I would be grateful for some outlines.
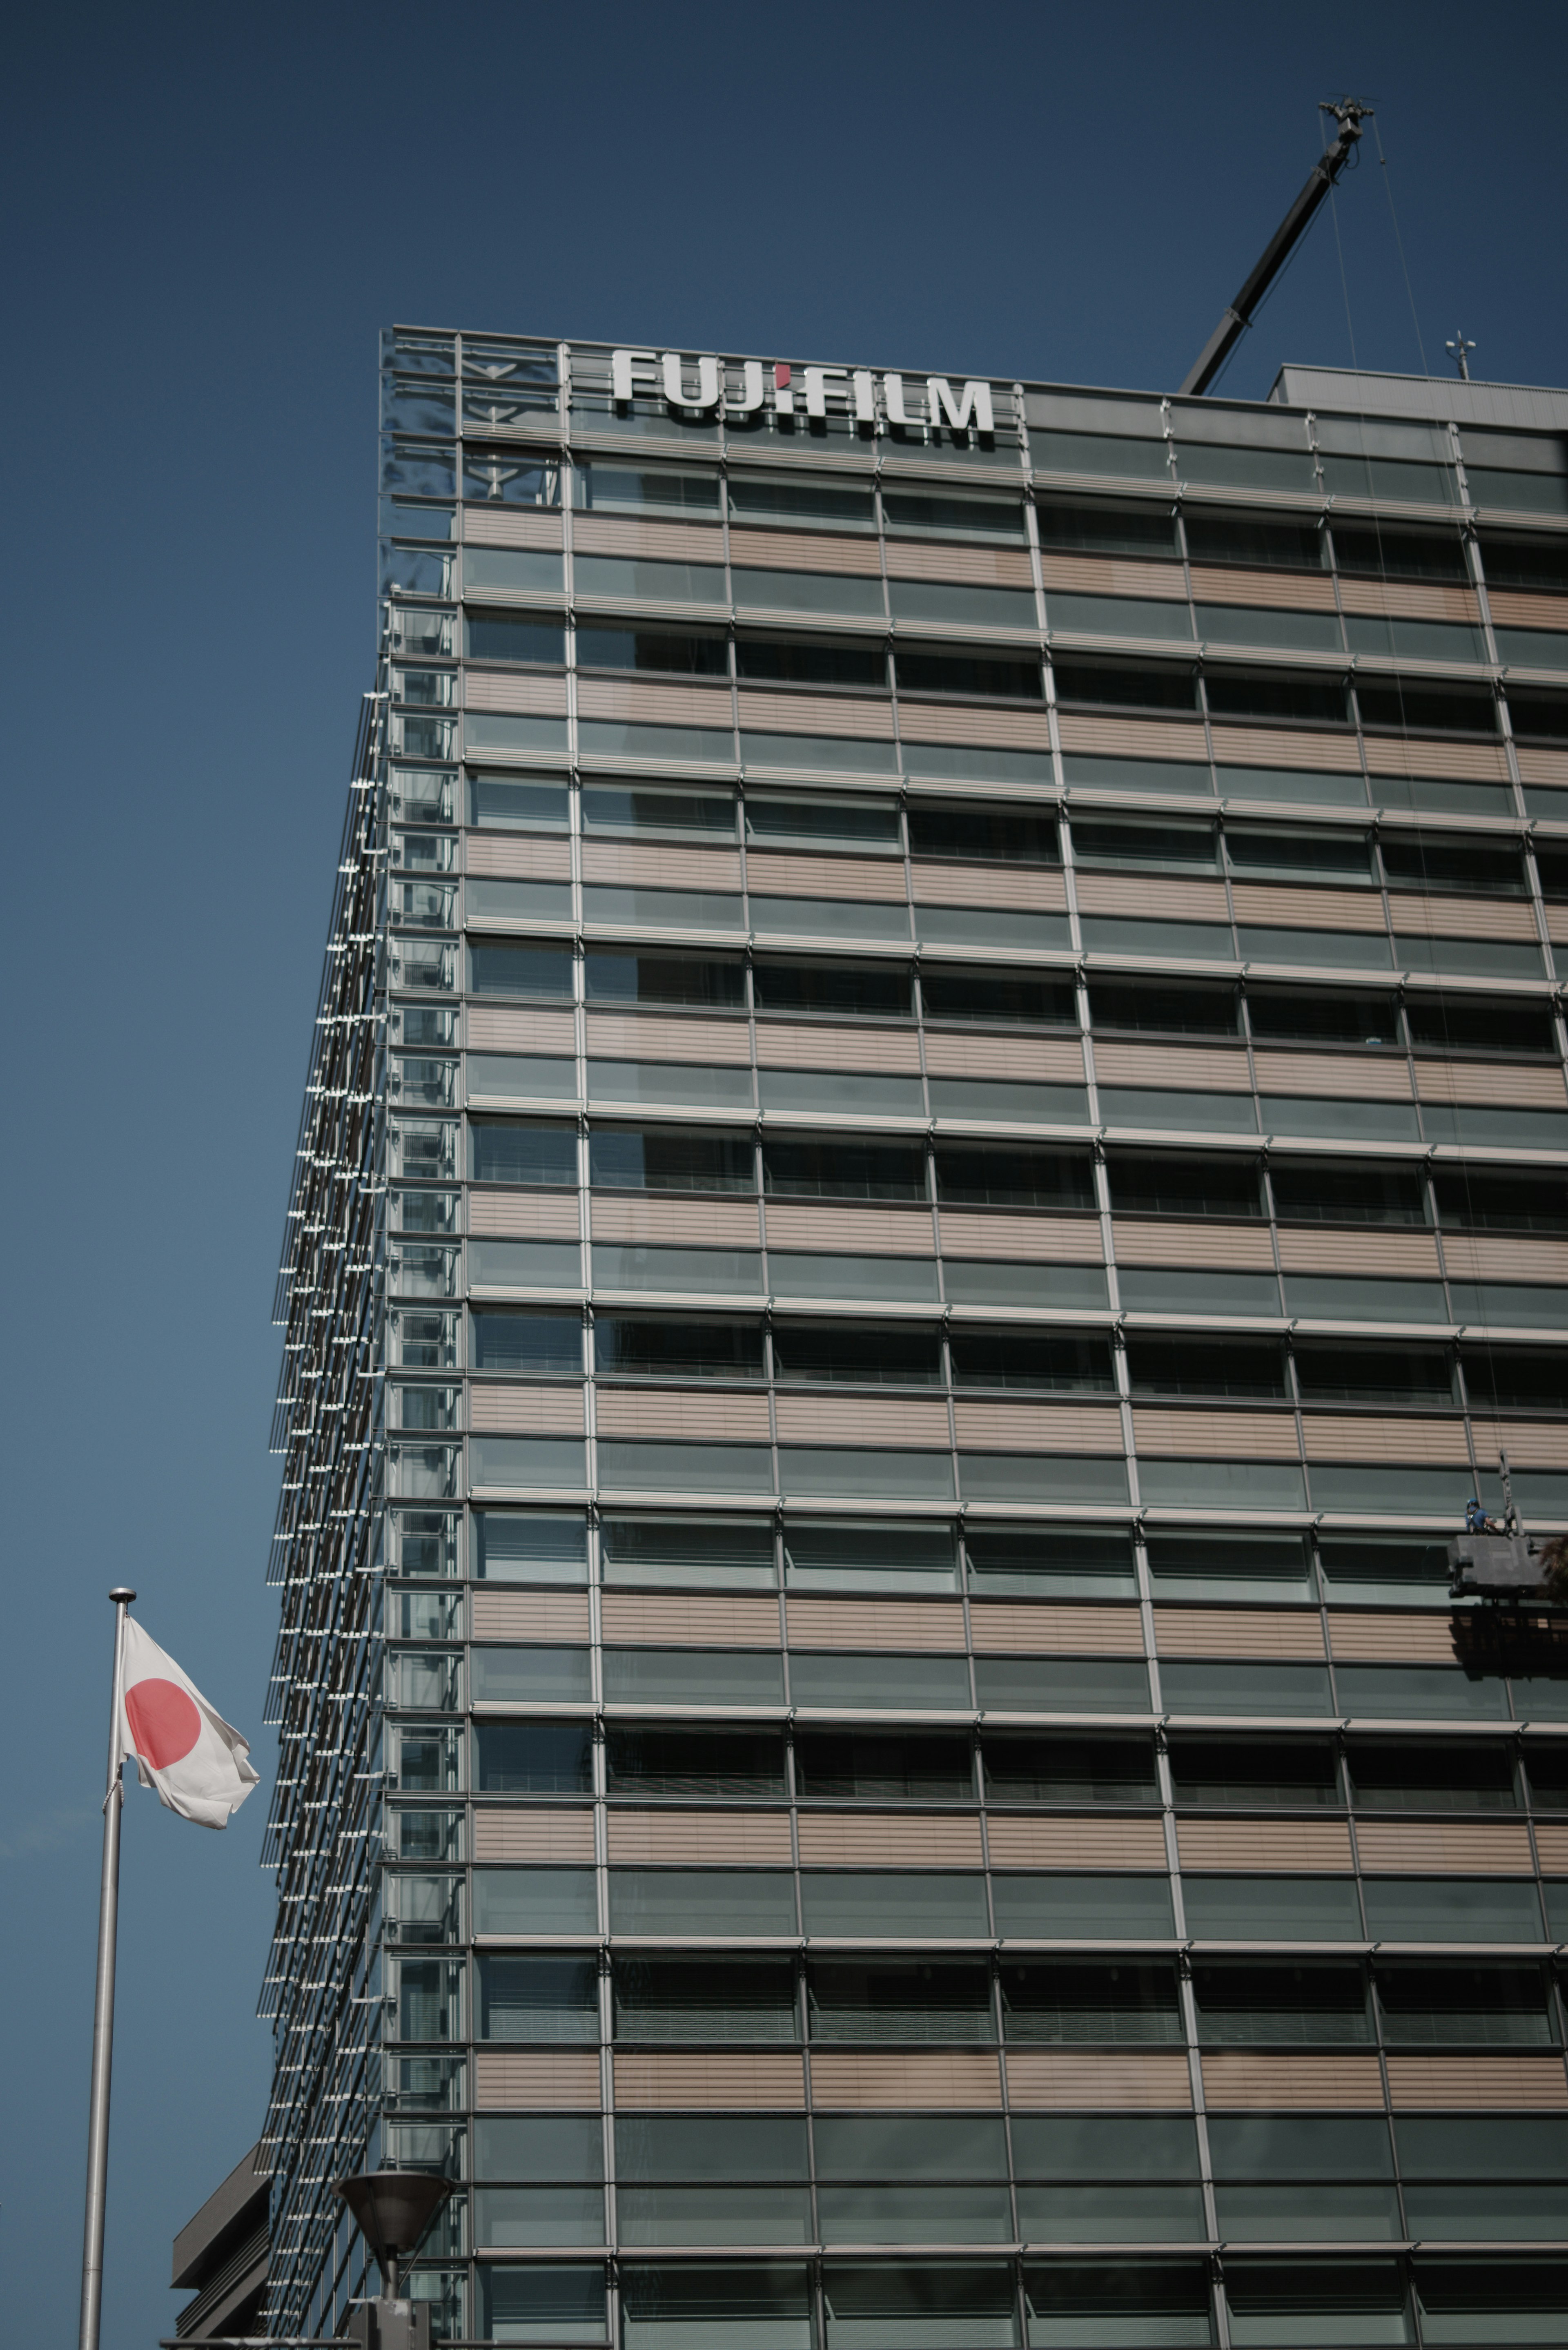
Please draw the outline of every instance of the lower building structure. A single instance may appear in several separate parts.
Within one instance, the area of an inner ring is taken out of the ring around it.
[[[271,2331],[331,2331],[366,2280],[332,2178],[379,2162],[441,2168],[455,2189],[410,2275],[449,2338],[667,2350],[1115,2350],[1115,2345],[1546,2343],[1568,2330],[1568,2095],[1560,1962],[1568,1919],[1568,1617],[1450,1597],[1448,1549],[1472,1498],[1545,1538],[1568,1525],[1568,1097],[1558,955],[1568,953],[1568,393],[1286,370],[1269,402],[1219,403],[398,329],[383,342],[379,660],[358,744],[284,1265],[275,1816]]]

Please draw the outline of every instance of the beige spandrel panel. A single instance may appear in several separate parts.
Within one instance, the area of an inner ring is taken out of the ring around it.
[[[566,680],[562,677],[548,677],[469,669],[464,672],[463,704],[469,711],[565,716],[566,708]]]
[[[1220,766],[1272,766],[1345,774],[1359,773],[1361,763],[1355,735],[1259,726],[1217,725],[1212,729],[1215,763]],[[1244,783],[1227,780],[1227,791],[1238,798],[1245,798]]]
[[[1553,943],[1568,943],[1568,906],[1558,904],[1549,904],[1545,910],[1548,933]]]
[[[474,1590],[472,1600],[472,1638],[477,1640],[509,1640],[587,1642],[590,1637],[589,1604],[586,1594],[516,1589],[483,1588]]]
[[[984,1863],[979,1817],[948,1814],[818,1813],[802,1810],[797,1825],[802,1867],[981,1868]]]
[[[1436,1239],[1429,1232],[1282,1227],[1278,1234],[1282,1268],[1287,1273],[1321,1273],[1438,1279],[1440,1270]]]
[[[757,1059],[763,1068],[801,1068],[918,1075],[919,1070],[919,1043],[913,1028],[854,1027],[768,1019],[759,1021],[757,1028]]]
[[[550,2050],[527,2053],[482,2049],[475,2052],[475,2106],[481,2112],[510,2109],[599,2111],[601,2101],[599,2057],[596,2049]]]
[[[779,1611],[776,1598],[686,1595],[659,1596],[605,1590],[601,1598],[602,1634],[607,1644],[654,1646],[777,1648],[781,1644]]]
[[[1395,2112],[1436,2111],[1560,2111],[1568,2109],[1568,2080],[1561,2055],[1425,2056],[1390,2054],[1386,2059],[1390,2103]]]
[[[933,1254],[936,1241],[929,1210],[816,1205],[770,1201],[765,1203],[768,1245],[774,1250],[926,1256]]]
[[[1369,735],[1366,739],[1366,765],[1371,779],[1371,796],[1375,806],[1378,801],[1377,776],[1422,777],[1441,780],[1472,780],[1508,783],[1509,775],[1506,754],[1501,743],[1459,742],[1443,739]]]
[[[1049,722],[1044,707],[1011,710],[995,706],[976,705],[959,707],[918,702],[906,696],[900,700],[899,728],[906,741],[1050,751]]]
[[[1179,720],[1152,721],[1087,716],[1063,712],[1059,718],[1059,732],[1063,751],[1092,755],[1191,761],[1201,769],[1194,788],[1207,790],[1208,743],[1201,723]]]
[[[1568,598],[1560,595],[1490,588],[1488,594],[1492,619],[1499,625],[1546,629],[1568,629]]]
[[[953,544],[920,543],[889,539],[886,550],[886,568],[889,578],[910,580],[941,580],[973,584],[1006,586],[1027,588],[1033,585],[1029,555],[1021,549],[965,546]]]
[[[1177,1825],[1180,1867],[1196,1872],[1351,1874],[1354,1865],[1348,1824],[1341,1820],[1267,1819],[1181,1819]]]
[[[790,1867],[794,1863],[788,1813],[704,1811],[682,1812],[630,1810],[612,1805],[607,1815],[607,1856],[611,1866],[709,1866]]]
[[[970,1076],[1083,1086],[1085,1074],[1081,1045],[1075,1040],[954,1033],[927,1028],[925,1040],[927,1069],[933,1076]]]
[[[723,534],[720,526],[689,523],[646,522],[632,518],[578,513],[573,518],[574,551],[649,560],[676,560],[722,566],[724,560]]]
[[[1048,597],[1053,588],[1059,592],[1183,601],[1188,594],[1180,564],[1126,558],[1105,559],[1074,554],[1043,553],[1041,558],[1042,579]]]
[[[1182,921],[1228,922],[1230,919],[1224,885],[1219,881],[1150,878],[1080,869],[1075,883],[1079,909],[1083,913]]]
[[[521,1383],[474,1383],[469,1388],[469,1425],[475,1432],[582,1436],[585,1428],[583,1393],[581,1388],[548,1388]]]
[[[1403,1055],[1372,1056],[1262,1049],[1254,1054],[1259,1092],[1276,1095],[1314,1095],[1359,1099],[1410,1099],[1408,1066]]]
[[[614,1388],[599,1384],[596,1402],[596,1425],[599,1437],[766,1444],[771,1437],[766,1394]]]
[[[813,2050],[811,2060],[812,2102],[816,2110],[875,2111],[999,2110],[1002,2103],[1000,2060],[998,2054],[953,2050],[898,2053],[817,2049]]]
[[[591,1866],[595,1860],[593,1812],[587,1805],[572,1811],[503,1810],[481,1806],[474,1813],[473,1857],[479,1863],[560,1864]]]
[[[1096,1041],[1095,1053],[1096,1077],[1101,1085],[1147,1086],[1210,1091],[1248,1092],[1252,1087],[1245,1051],[1219,1048],[1131,1045]]]
[[[747,887],[752,893],[902,903],[907,898],[902,858],[871,858],[773,852],[751,849],[747,860]]]
[[[946,1403],[906,1398],[898,1400],[842,1395],[794,1395],[781,1390],[774,1400],[780,1444],[827,1445],[846,1443],[877,1447],[946,1447],[950,1441]]]
[[[828,735],[890,743],[894,731],[890,701],[867,695],[835,697],[804,692],[775,691],[743,686],[738,692],[739,723],[745,730]]]
[[[1334,1609],[1329,1614],[1330,1641],[1334,1660],[1343,1662],[1376,1661],[1446,1664],[1456,1660],[1450,1617],[1429,1610],[1397,1613],[1370,1610]]]
[[[1191,570],[1192,593],[1195,602],[1331,612],[1335,608],[1333,578],[1322,573],[1233,569],[1220,567],[1194,565]]]
[[[1065,882],[1060,871],[1047,868],[1002,868],[918,858],[912,862],[912,890],[916,904],[1056,911],[1065,910]]]
[[[1568,1241],[1525,1236],[1483,1235],[1444,1231],[1444,1256],[1451,1278],[1568,1284]],[[1568,1291],[1564,1291],[1564,1316],[1568,1319]]]
[[[1527,745],[1520,745],[1515,748],[1521,781],[1527,785],[1568,786],[1568,753]]]
[[[1517,1420],[1471,1423],[1478,1459],[1495,1463],[1501,1450],[1507,1450],[1511,1465],[1547,1468],[1568,1468],[1568,1425],[1560,1420]]]
[[[580,1213],[577,1196],[474,1187],[467,1192],[469,1232],[477,1235],[576,1240],[580,1235]]]
[[[1237,922],[1272,924],[1342,932],[1386,932],[1381,894],[1372,888],[1357,890],[1237,881],[1232,887]]]
[[[962,1607],[952,1601],[832,1600],[791,1596],[787,1603],[788,1638],[792,1648],[830,1650],[880,1650],[886,1652],[963,1653],[965,1645]]]
[[[1459,1419],[1397,1419],[1373,1414],[1357,1415],[1310,1412],[1303,1417],[1304,1448],[1309,1462],[1353,1461],[1405,1462],[1469,1468],[1469,1455],[1464,1422]]]
[[[1445,583],[1386,582],[1341,577],[1339,586],[1342,607],[1347,613],[1368,616],[1443,620],[1480,626],[1480,608],[1474,589],[1460,585]]]
[[[1143,1222],[1118,1218],[1114,1224],[1115,1251],[1118,1263],[1138,1265],[1273,1271],[1274,1260],[1269,1227],[1262,1222],[1240,1224],[1217,1221],[1187,1222],[1175,1219]]]
[[[971,1635],[975,1655],[1064,1655],[1143,1656],[1142,1617],[1137,1605],[975,1600],[971,1604]]]
[[[492,546],[509,546],[559,551],[563,544],[563,527],[561,515],[506,509],[483,505],[470,505],[464,508],[463,536],[467,544]]]
[[[1190,2111],[1192,2103],[1190,2073],[1186,2054],[1174,2050],[1087,2052],[1073,2049],[1010,2049],[1005,2056],[1010,2106],[1018,2111]]]
[[[1114,1406],[983,1403],[960,1400],[953,1410],[957,1440],[960,1449],[1057,1453],[1122,1453],[1123,1441],[1120,1414]]]
[[[591,1203],[592,1237],[598,1243],[640,1245],[660,1244],[755,1249],[759,1245],[760,1223],[756,1201],[744,1199],[627,1198],[595,1195]]]
[[[571,879],[570,844],[563,838],[545,838],[470,832],[465,836],[464,869],[472,876],[557,879]]]
[[[1568,1825],[1539,1821],[1535,1824],[1534,1834],[1542,1875],[1549,1877],[1568,1877]]]
[[[804,2110],[805,2106],[804,2064],[800,2054],[755,2051],[634,2054],[618,2051],[614,2058],[615,2101],[618,2112]]]
[[[730,535],[731,563],[737,568],[771,568],[858,577],[879,577],[881,568],[878,541],[873,537],[762,530],[732,525]]]
[[[680,685],[650,685],[583,676],[576,681],[578,714],[584,718],[697,726],[729,732],[732,723],[729,690]]]
[[[1512,1105],[1563,1109],[1568,1107],[1562,1064],[1529,1066],[1501,1061],[1488,1063],[1417,1061],[1417,1090],[1424,1100],[1490,1106]]]
[[[737,893],[742,886],[739,850],[699,847],[681,847],[588,839],[582,844],[582,867],[584,882],[650,889],[697,889]]]
[[[1534,1868],[1529,1834],[1523,1823],[1490,1820],[1484,1824],[1390,1821],[1363,1818],[1357,1821],[1356,1839],[1362,1869],[1366,1874],[1409,1874],[1424,1876],[1489,1876],[1512,1877],[1533,1876]]]
[[[750,1028],[744,1019],[724,1020],[631,1014],[590,1011],[586,1017],[587,1048],[590,1057],[635,1060],[639,1059],[744,1066],[751,1061]]]
[[[1300,1458],[1294,1417],[1283,1412],[1186,1409],[1138,1407],[1132,1415],[1137,1452],[1154,1457],[1292,1461]]]
[[[554,1055],[573,1055],[576,1050],[574,1014],[471,1003],[466,1013],[466,1040],[469,1049],[532,1052]]]
[[[990,1812],[986,1835],[992,1868],[1088,1871],[1165,1871],[1168,1866],[1162,1824],[1157,1818],[1066,1817]]]
[[[1390,893],[1390,917],[1396,936],[1438,938],[1447,936],[1485,940],[1534,941],[1537,935],[1532,907],[1528,901],[1455,895],[1437,896],[1407,892]]]
[[[943,1206],[940,1213],[943,1255],[957,1258],[1014,1258],[1033,1263],[1097,1263],[1102,1262],[1101,1227],[1097,1216],[1059,1217],[966,1210]]]
[[[1210,2109],[1298,2111],[1381,2111],[1384,2106],[1383,2085],[1376,2054],[1313,2055],[1270,2055],[1240,2051],[1206,2052],[1201,2060],[1206,2103]]]
[[[1321,1662],[1325,1661],[1320,1614],[1315,1608],[1236,1608],[1158,1606],[1153,1609],[1157,1648],[1164,1658],[1218,1658],[1235,1657]]]

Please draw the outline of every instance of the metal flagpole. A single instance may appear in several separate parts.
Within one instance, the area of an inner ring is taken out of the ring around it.
[[[89,2128],[78,2350],[99,2350],[101,2309],[114,2001],[120,1817],[123,1800],[122,1782],[116,1762],[119,1700],[127,1607],[137,1596],[133,1590],[118,1586],[109,1594],[117,1609],[107,1791],[105,1800],[99,1919],[89,2105]]]

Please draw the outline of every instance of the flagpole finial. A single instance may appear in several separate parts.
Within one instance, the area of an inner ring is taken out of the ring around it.
[[[116,1586],[109,1591],[109,1596],[112,1604],[127,1604],[135,1600],[137,1594],[133,1589],[123,1586]]]

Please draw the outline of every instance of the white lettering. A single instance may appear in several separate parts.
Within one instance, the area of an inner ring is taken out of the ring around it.
[[[679,353],[666,352],[662,360],[662,382],[665,398],[672,405],[705,410],[717,407],[720,397],[720,380],[717,359],[703,355],[697,359],[698,384],[695,394],[690,394],[684,390],[682,360]]]
[[[927,382],[929,421],[940,427],[943,413],[954,432],[969,429],[972,419],[974,429],[989,434],[994,431],[991,388],[988,382],[971,380],[965,383],[961,399],[955,402],[949,380],[932,376]]]
[[[906,412],[903,377],[898,374],[889,374],[883,377],[884,399],[888,419],[892,423],[903,426],[909,421]]]
[[[635,384],[639,380],[650,384],[657,381],[655,357],[651,350],[618,350],[611,354],[612,395],[617,400],[629,401],[635,397]]]
[[[763,407],[764,397],[763,376],[762,363],[754,360],[742,362],[742,394],[737,401],[726,394],[726,412],[737,414],[753,413]]]
[[[858,422],[876,423],[876,412],[873,379],[870,371],[862,369],[854,371],[852,378],[854,415]]]
[[[826,416],[826,399],[829,392],[848,405],[849,396],[846,371],[840,368],[807,367],[805,371],[805,409],[807,416],[821,419]]]

